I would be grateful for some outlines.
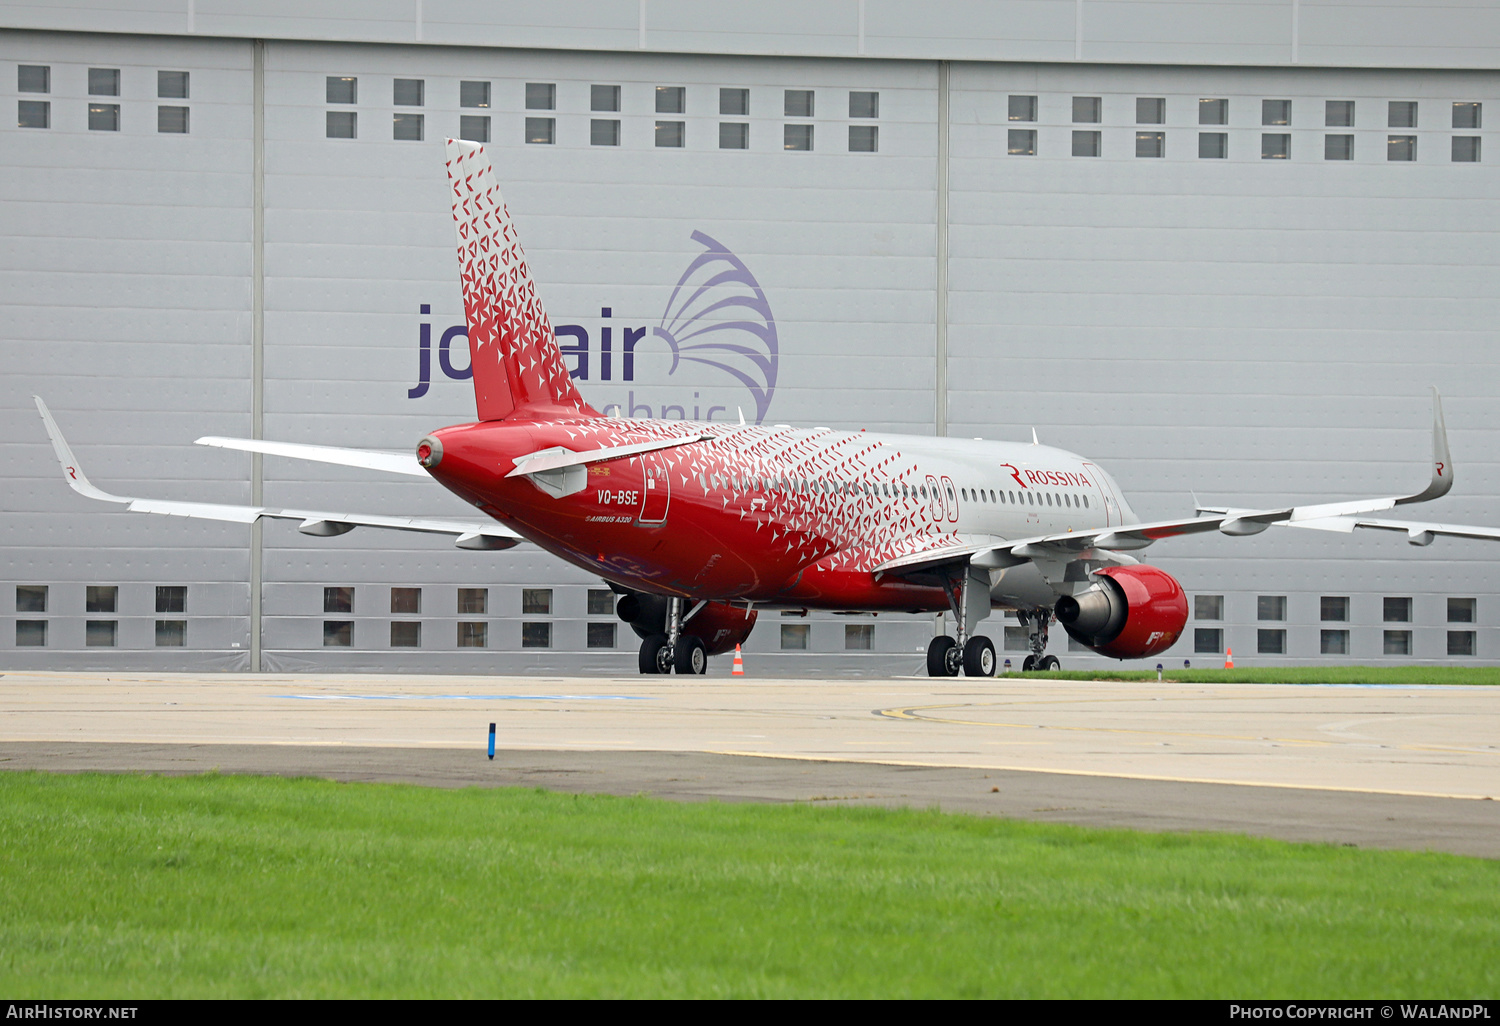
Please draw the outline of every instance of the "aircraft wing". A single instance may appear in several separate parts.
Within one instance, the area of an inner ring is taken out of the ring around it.
[[[413,454],[373,450],[364,450],[262,440],[206,436],[195,440],[197,444],[375,470],[383,472],[422,477],[429,476]]]
[[[76,492],[90,499],[123,504],[131,511],[250,524],[262,518],[297,520],[302,533],[322,537],[340,535],[361,526],[454,536],[456,546],[466,549],[503,549],[512,547],[522,540],[516,533],[495,522],[472,522],[321,511],[191,502],[120,496],[104,491],[91,483],[41,398],[33,396],[69,486]],[[412,463],[425,476],[413,458]],[[306,446],[301,448],[317,449],[322,447]]]

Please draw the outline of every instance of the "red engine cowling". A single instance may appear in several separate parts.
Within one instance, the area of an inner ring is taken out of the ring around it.
[[[1060,598],[1055,607],[1057,618],[1072,637],[1100,653],[1117,659],[1144,658],[1164,651],[1179,638],[1187,621],[1188,607],[1184,590],[1174,578],[1160,569],[1145,565],[1104,568],[1096,572],[1096,583],[1080,595]]]

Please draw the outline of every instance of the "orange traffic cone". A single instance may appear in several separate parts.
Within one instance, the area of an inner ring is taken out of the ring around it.
[[[1224,667],[1226,669],[1233,669],[1234,665],[1232,653],[1232,648],[1226,649],[1226,659]]]
[[[737,643],[734,656],[732,670],[732,675],[740,676],[744,675],[744,667],[740,647]]]

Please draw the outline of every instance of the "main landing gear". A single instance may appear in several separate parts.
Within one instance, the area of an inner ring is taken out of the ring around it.
[[[708,656],[705,643],[699,637],[682,633],[683,603],[682,598],[670,598],[666,620],[667,634],[651,634],[643,640],[639,654],[639,671],[643,674],[706,674]]]
[[[1053,614],[1050,610],[1021,611],[1017,613],[1020,623],[1028,629],[1028,642],[1032,653],[1023,660],[1022,672],[1058,670],[1061,664],[1056,657],[1044,654],[1048,641],[1048,630]]]
[[[961,670],[966,676],[993,677],[996,669],[995,644],[987,637],[969,634],[970,627],[989,614],[989,581],[987,572],[976,568],[963,567],[961,579],[957,573],[951,576],[945,589],[955,619],[957,638],[939,636],[932,639],[927,650],[927,671],[931,677],[957,677]]]

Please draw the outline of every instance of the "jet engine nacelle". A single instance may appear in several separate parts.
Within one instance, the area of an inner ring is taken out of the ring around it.
[[[757,620],[758,612],[724,602],[709,602],[683,625],[683,633],[698,637],[704,642],[708,655],[723,654],[746,642]],[[624,594],[617,604],[617,613],[640,638],[666,633],[668,598],[636,592]],[[684,603],[686,611],[697,603]]]
[[[1070,636],[1101,654],[1120,659],[1149,657],[1167,649],[1180,637],[1188,617],[1188,607],[1184,590],[1174,578],[1160,569],[1145,565],[1103,568],[1095,573],[1096,582],[1085,592],[1059,599],[1055,606],[1055,614]]]

